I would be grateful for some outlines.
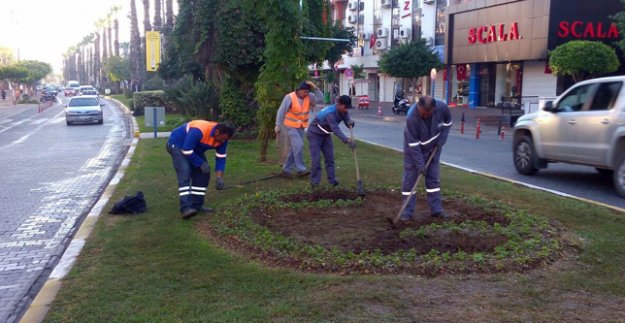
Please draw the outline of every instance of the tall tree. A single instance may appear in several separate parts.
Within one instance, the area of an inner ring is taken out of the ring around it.
[[[259,123],[259,130],[258,139],[261,145],[259,160],[266,161],[269,141],[273,135],[276,113],[284,95],[292,91],[298,83],[306,77],[307,73],[303,56],[303,46],[299,37],[301,28],[301,15],[298,0],[266,0],[257,3],[258,14],[267,28],[264,55],[265,61],[256,84],[256,97],[260,107],[257,116]]]
[[[102,61],[104,61],[108,58],[107,43],[107,37],[106,28],[102,28],[102,46],[101,50],[102,54]]]
[[[165,5],[166,11],[166,20],[165,25],[169,30],[173,30],[174,24],[173,2],[173,1],[174,0],[165,0],[166,6]]]
[[[140,89],[142,83],[143,77],[141,61],[141,38],[139,32],[136,7],[135,0],[130,0],[131,8],[130,18],[131,22],[131,29],[130,48],[129,61],[131,69],[131,85],[134,91]]]
[[[107,16],[107,34],[108,38],[107,42],[108,48],[108,52],[109,56],[113,56],[114,55],[113,51],[112,36],[112,19],[111,14],[110,12]]]
[[[115,56],[120,56],[120,52],[119,33],[119,23],[117,18],[115,18],[114,21],[114,31],[115,37],[114,44]]]
[[[100,80],[101,82],[100,75],[100,71],[101,63],[100,56],[101,58],[100,51],[100,35],[98,32],[94,32],[94,51],[93,70],[94,78],[96,85],[96,86],[100,86]]]
[[[161,16],[162,18],[161,5],[161,0],[154,0],[154,17],[153,24],[154,30],[160,30],[162,26],[162,21]]]
[[[149,15],[150,9],[150,0],[142,0],[143,2],[143,9],[144,7],[143,16],[144,18],[143,22],[144,28],[144,32],[149,31],[151,30],[150,19],[150,13]]]

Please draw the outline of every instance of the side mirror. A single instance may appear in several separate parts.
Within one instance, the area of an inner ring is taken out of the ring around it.
[[[546,101],[544,106],[543,109],[545,111],[549,112],[553,112],[554,110],[553,101]]]

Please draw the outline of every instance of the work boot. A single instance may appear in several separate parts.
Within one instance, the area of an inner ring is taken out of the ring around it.
[[[402,222],[411,221],[413,220],[411,216],[406,215],[402,215],[399,220]]]
[[[292,178],[293,177],[292,173],[283,170],[280,175],[282,177],[288,178]]]
[[[337,181],[333,181],[335,182],[331,182],[330,185],[335,187],[339,186],[339,182]]]
[[[436,218],[446,219],[450,219],[451,217],[451,216],[443,212],[437,212],[432,214],[431,213],[431,217]]]
[[[298,171],[296,174],[296,177],[300,177],[309,175],[310,173],[310,171],[306,170],[302,171]]]
[[[191,208],[185,208],[181,213],[183,219],[188,219],[196,215],[199,212],[195,209]]]
[[[203,206],[197,211],[205,213],[210,213],[214,211],[215,210],[211,207],[205,206]]]

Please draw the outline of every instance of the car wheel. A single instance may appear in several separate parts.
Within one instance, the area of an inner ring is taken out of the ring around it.
[[[611,176],[613,173],[613,171],[608,169],[599,168],[595,168],[598,174],[602,175],[603,176]]]
[[[400,113],[398,109],[394,106],[392,108],[392,112],[397,115]]]
[[[625,154],[623,154],[619,160],[619,162],[617,166],[613,172],[613,179],[614,185],[617,191],[621,196],[625,197]]]
[[[99,119],[97,123],[97,124],[102,125],[103,123],[103,119]]]
[[[535,174],[539,170],[535,166],[536,154],[533,143],[532,139],[528,136],[523,136],[515,142],[514,147],[514,151],[513,155],[514,161],[514,165],[518,173],[525,175],[531,175]]]
[[[71,126],[72,124],[73,123],[68,120],[66,120],[66,124],[67,126]]]

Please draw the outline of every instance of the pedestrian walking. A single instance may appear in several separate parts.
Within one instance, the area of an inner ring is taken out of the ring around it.
[[[167,151],[172,157],[173,165],[177,175],[180,209],[183,219],[187,219],[195,215],[199,212],[212,212],[212,208],[204,206],[204,200],[210,180],[211,169],[204,152],[211,149],[215,149],[215,163],[216,189],[221,190],[225,188],[223,176],[226,163],[226,150],[228,141],[233,135],[235,131],[233,127],[226,124],[202,120],[193,120],[173,130],[166,145]]]
[[[402,183],[402,194],[404,199],[410,199],[401,216],[401,220],[411,220],[414,212],[416,200],[412,190],[419,174],[424,174],[428,205],[432,217],[448,218],[442,208],[440,186],[440,157],[442,149],[447,140],[452,123],[450,111],[446,104],[428,96],[422,96],[415,105],[410,108],[407,114],[406,127],[404,133],[404,171]],[[426,161],[437,145],[437,149],[428,168],[424,168]]]
[[[300,84],[296,91],[290,93],[285,96],[278,110],[276,118],[275,131],[277,135],[287,135],[290,148],[282,168],[283,174],[287,176],[295,175],[300,176],[310,174],[304,162],[303,150],[304,142],[304,129],[308,127],[309,116],[311,109],[318,102],[323,99],[323,95],[311,81],[305,81]],[[309,93],[312,90],[316,90],[314,94]]]
[[[336,104],[327,107],[318,112],[308,128],[307,134],[311,159],[311,173],[310,178],[312,187],[315,188],[319,186],[321,178],[321,153],[323,154],[327,178],[330,185],[337,186],[339,185],[335,175],[334,150],[331,134],[333,133],[344,143],[349,145],[352,150],[356,147],[356,143],[343,134],[339,126],[341,121],[349,128],[353,128],[355,124],[350,118],[348,111],[351,107],[351,97],[344,95],[339,97]]]
[[[2,98],[3,101],[5,101],[7,93],[6,92],[4,88],[2,88],[0,92],[0,94]]]

